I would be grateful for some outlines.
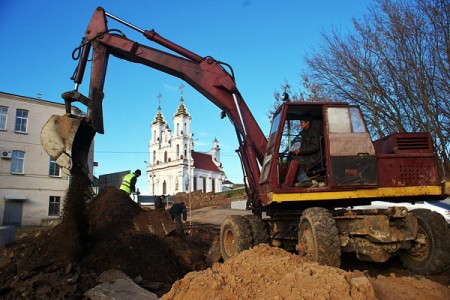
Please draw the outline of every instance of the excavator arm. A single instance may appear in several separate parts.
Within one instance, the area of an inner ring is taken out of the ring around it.
[[[267,145],[267,140],[261,130],[236,86],[234,78],[224,69],[223,64],[210,57],[202,57],[162,37],[153,30],[143,30],[107,12],[99,6],[95,11],[87,29],[80,48],[79,62],[73,78],[75,85],[75,90],[63,93],[66,106],[66,116],[53,116],[43,129],[41,136],[41,142],[49,154],[64,168],[73,172],[74,167],[85,169],[87,165],[87,154],[92,140],[96,133],[104,133],[102,103],[104,97],[103,90],[110,55],[132,62],[142,64],[180,78],[193,87],[218,107],[222,112],[223,116],[227,115],[235,128],[239,143],[238,150],[248,185],[249,198],[266,202],[259,185],[260,171]],[[111,18],[142,33],[146,38],[178,54],[176,55],[155,49],[138,43],[129,39],[116,30],[107,29],[107,18]],[[88,98],[79,93],[78,88],[82,81],[88,60],[92,51],[90,81]],[[88,110],[87,116],[82,118],[71,115],[71,106],[72,102],[80,102],[87,106]]]

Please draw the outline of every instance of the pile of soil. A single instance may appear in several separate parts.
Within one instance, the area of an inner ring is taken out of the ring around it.
[[[393,274],[388,277],[380,276],[373,278],[360,271],[349,272],[337,268],[320,265],[316,263],[306,261],[301,257],[278,248],[274,248],[267,245],[261,245],[250,250],[245,251],[221,264],[215,264],[212,268],[202,271],[189,273],[183,279],[176,282],[169,293],[165,294],[161,299],[369,299],[450,299],[450,289],[439,284],[423,278],[403,277],[397,277]]]
[[[235,190],[231,193],[220,193],[216,194],[212,192],[205,193],[199,190],[194,191],[188,194],[183,192],[179,193],[174,196],[174,202],[183,202],[192,209],[196,209],[206,207],[213,206],[225,208],[229,208],[232,201],[247,199],[247,195],[245,189],[241,189],[239,190]]]
[[[65,200],[64,215],[61,223],[51,230],[42,231],[35,235],[22,238],[15,243],[0,250],[0,298],[5,299],[81,299],[84,293],[98,284],[98,277],[102,272],[112,269],[119,269],[145,287],[158,295],[162,295],[169,290],[172,284],[190,271],[207,268],[205,261],[210,242],[177,234],[172,220],[167,212],[145,211],[126,194],[112,187],[107,187],[96,197],[87,203],[87,183],[81,178],[74,178]]]

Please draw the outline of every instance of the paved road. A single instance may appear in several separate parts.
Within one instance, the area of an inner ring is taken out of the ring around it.
[[[188,211],[188,221],[191,220],[194,224],[197,223],[217,225],[221,225],[223,221],[227,216],[232,215],[244,215],[251,214],[251,211],[245,210],[230,209],[226,208],[214,207],[204,207],[206,208],[197,209],[192,211],[190,215]]]

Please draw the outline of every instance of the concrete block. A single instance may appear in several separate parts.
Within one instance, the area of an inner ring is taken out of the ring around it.
[[[104,282],[101,284],[84,293],[84,296],[92,300],[102,300],[107,299],[126,300],[130,299],[139,300],[156,300],[158,299],[157,295],[146,290],[136,284],[130,279],[116,279],[118,280]]]
[[[247,200],[241,200],[237,201],[232,201],[231,204],[231,209],[244,210],[246,209],[246,204]]]

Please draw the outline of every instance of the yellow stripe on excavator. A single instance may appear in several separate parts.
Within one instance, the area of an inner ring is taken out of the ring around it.
[[[293,201],[315,201],[336,200],[338,199],[343,200],[347,199],[370,198],[402,197],[415,196],[437,196],[442,195],[442,188],[439,186],[415,186],[411,187],[388,187],[372,189],[359,189],[348,191],[334,191],[330,192],[324,191],[315,191],[296,193],[268,193],[269,202],[279,202],[277,203]]]

